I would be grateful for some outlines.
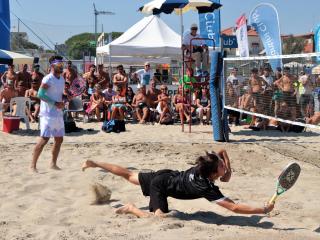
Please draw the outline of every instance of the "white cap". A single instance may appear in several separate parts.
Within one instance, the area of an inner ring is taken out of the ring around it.
[[[191,27],[189,28],[198,28],[198,25],[195,23],[191,24]]]
[[[150,65],[150,63],[149,62],[145,62],[144,65]]]

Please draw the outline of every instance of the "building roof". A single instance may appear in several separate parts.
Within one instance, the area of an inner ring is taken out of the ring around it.
[[[231,27],[227,28],[221,31],[221,34],[223,35],[232,36],[230,35],[235,35],[234,31],[234,27]],[[254,30],[253,29],[249,29],[248,32],[248,36],[253,36],[258,37],[258,33]]]

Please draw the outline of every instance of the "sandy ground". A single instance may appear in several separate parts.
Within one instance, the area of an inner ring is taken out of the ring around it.
[[[78,124],[84,131],[68,135],[65,139],[58,162],[63,171],[54,171],[49,169],[51,143],[46,147],[39,161],[39,174],[31,174],[28,170],[32,152],[38,132],[21,130],[13,134],[0,133],[0,239],[37,239],[41,240],[78,239],[233,239],[320,239],[320,134],[311,131],[301,134],[288,134],[284,135],[279,132],[253,132],[232,127],[231,143],[217,143],[212,141],[212,126],[194,126],[192,134],[181,132],[180,126],[127,125],[127,132],[119,134],[107,134],[99,131],[101,124],[91,123],[86,125]],[[169,207],[179,212],[175,218],[161,219],[154,218],[140,219],[127,215],[118,215],[114,213],[114,208],[128,202],[134,202],[139,208],[147,209],[148,199],[142,195],[139,187],[129,184],[124,180],[97,169],[89,169],[83,173],[80,168],[82,162],[87,159],[111,162],[125,166],[133,170],[155,170],[165,168],[184,170],[189,168],[197,156],[207,150],[217,150],[222,147],[227,149],[232,161],[233,175],[229,183],[217,183],[225,195],[236,201],[261,206],[272,196],[275,186],[275,180],[284,166],[293,161],[297,161],[302,167],[301,176],[295,186],[279,198],[271,217],[260,215],[237,215],[203,199],[188,201],[176,200],[169,197]],[[110,204],[95,206],[90,205],[91,197],[89,187],[94,181],[103,184],[112,189],[112,200]],[[38,126],[32,125],[33,130]],[[90,127],[94,131],[87,131]]]

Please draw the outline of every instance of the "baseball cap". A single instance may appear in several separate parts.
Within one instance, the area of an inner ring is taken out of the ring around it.
[[[198,25],[195,23],[191,24],[191,28],[190,26],[191,29],[196,28],[198,28]]]

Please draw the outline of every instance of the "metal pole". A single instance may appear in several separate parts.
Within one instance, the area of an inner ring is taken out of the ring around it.
[[[97,48],[97,15],[98,15],[95,11],[95,42]]]
[[[185,68],[184,63],[185,65],[184,60],[185,62],[184,55],[184,49],[182,49],[182,98],[184,103],[184,78]],[[181,34],[181,48],[183,44],[183,34],[184,30],[183,23],[183,17],[182,8],[180,8],[180,18]],[[182,133],[183,131],[184,133],[184,120],[182,117],[181,122]]]

